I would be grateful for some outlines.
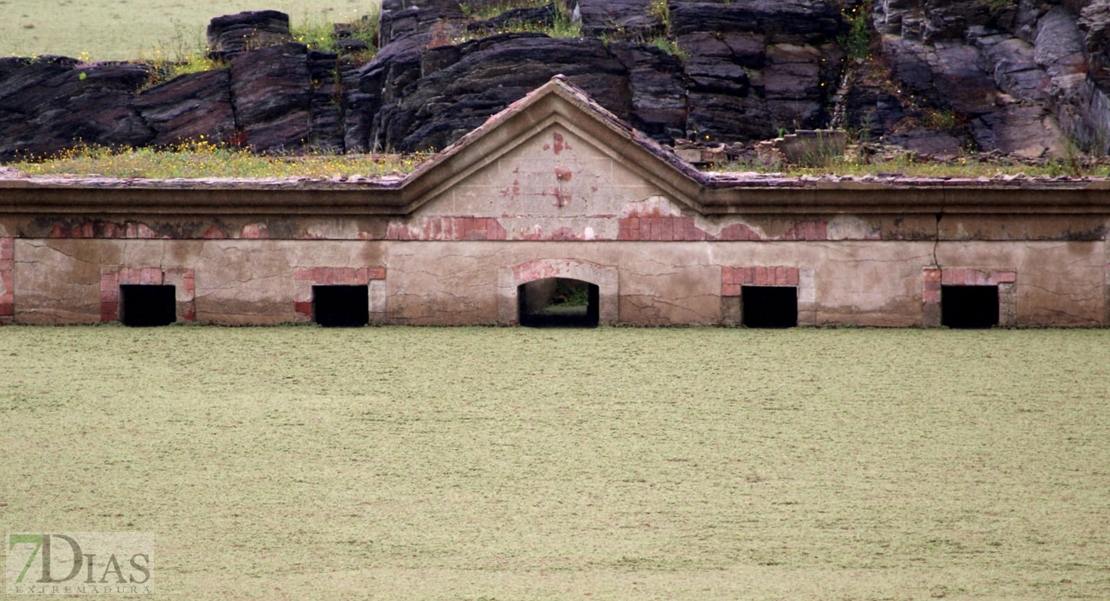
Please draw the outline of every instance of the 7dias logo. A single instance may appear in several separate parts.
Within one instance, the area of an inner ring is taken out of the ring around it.
[[[11,595],[18,594],[44,595],[49,594],[79,595],[84,594],[149,594],[153,592],[152,579],[153,536],[149,533],[12,533],[8,535],[6,547],[6,592]]]

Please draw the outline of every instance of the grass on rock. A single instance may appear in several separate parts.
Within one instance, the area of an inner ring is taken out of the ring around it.
[[[198,141],[182,143],[170,149],[137,148],[113,149],[98,147],[78,147],[44,159],[32,159],[8,165],[27,175],[102,175],[108,177],[165,179],[305,177],[324,178],[360,175],[366,177],[407,174],[428,157],[422,154],[406,155],[347,155],[312,153],[300,156],[258,155],[245,150],[214,144],[203,139]]]

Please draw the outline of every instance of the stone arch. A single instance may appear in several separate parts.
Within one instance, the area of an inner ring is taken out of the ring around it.
[[[536,280],[551,278],[567,278],[586,282],[598,286],[599,304],[598,321],[600,325],[611,325],[617,323],[619,310],[618,287],[618,270],[614,267],[607,267],[586,261],[571,259],[538,259],[515,265],[503,267],[499,270],[498,291],[498,322],[503,325],[515,325],[519,323],[518,286]]]

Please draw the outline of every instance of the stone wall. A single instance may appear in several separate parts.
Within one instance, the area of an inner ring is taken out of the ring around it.
[[[433,242],[221,240],[200,241],[134,240],[16,239],[14,247],[14,321],[21,323],[97,323],[114,320],[111,291],[125,280],[116,274],[155,274],[129,283],[178,283],[179,321],[224,324],[276,324],[308,320],[306,275],[348,271],[362,284],[381,282],[371,310],[373,323],[437,325],[515,323],[515,303],[502,297],[515,292],[515,285],[503,283],[503,270],[536,262],[567,261],[597,265],[592,276],[569,271],[544,276],[604,280],[605,269],[612,274],[613,310],[602,322],[653,326],[730,324],[739,321],[728,309],[728,298],[738,299],[741,284],[799,286],[799,324],[912,327],[939,324],[935,320],[936,290],[929,286],[934,269],[946,284],[1002,285],[1011,296],[1001,325],[1106,326],[1108,256],[1106,242],[996,242],[962,243],[849,241],[827,242],[501,242],[497,241]],[[324,284],[351,283],[339,276],[312,280]],[[755,275],[782,273],[781,281]],[[943,267],[932,265],[934,251]],[[735,276],[749,272],[750,280]]]

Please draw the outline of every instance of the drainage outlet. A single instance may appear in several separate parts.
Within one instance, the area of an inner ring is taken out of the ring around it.
[[[322,285],[312,287],[313,297],[313,316],[316,323],[325,327],[360,327],[369,324],[368,285]]]
[[[125,326],[138,327],[151,327],[168,325],[176,322],[176,296],[175,285],[120,285],[119,321]]]
[[[798,320],[798,301],[797,288],[792,286],[742,286],[741,291],[742,313],[742,325],[751,328],[788,328],[797,326]]]
[[[941,286],[941,324],[950,328],[965,329],[984,329],[999,325],[999,301],[998,286]]]

